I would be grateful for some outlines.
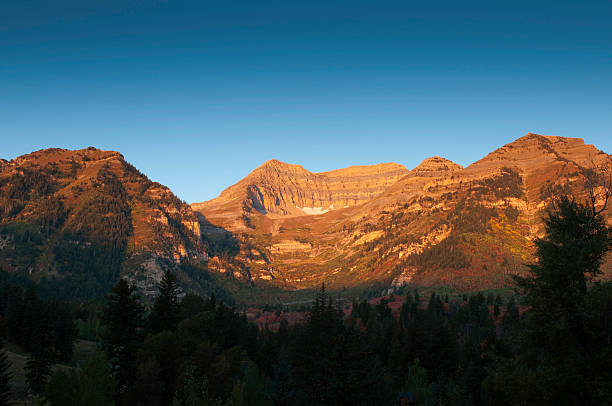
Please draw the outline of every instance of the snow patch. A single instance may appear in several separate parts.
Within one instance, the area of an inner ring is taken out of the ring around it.
[[[328,212],[333,209],[333,205],[332,204],[329,208],[325,209],[322,207],[302,207],[296,206],[297,208],[302,210],[305,214],[310,215],[320,215]]]

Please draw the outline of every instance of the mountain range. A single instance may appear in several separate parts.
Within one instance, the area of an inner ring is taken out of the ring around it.
[[[229,282],[240,288],[232,294],[260,289],[284,292],[313,288],[324,282],[332,289],[352,289],[399,286],[406,283],[449,286],[460,291],[507,287],[512,274],[525,272],[525,264],[533,260],[534,240],[544,234],[542,219],[555,197],[565,194],[586,200],[585,178],[594,169],[610,162],[611,156],[577,138],[527,134],[464,168],[442,157],[430,157],[411,170],[395,163],[351,167],[316,174],[301,167],[271,159],[210,201],[186,205],[165,186],[153,182],[128,163],[120,153],[89,148],[81,150],[46,149],[0,163],[0,266],[4,274],[29,279],[50,287],[60,286],[64,296],[89,296],[107,290],[122,274],[151,294],[164,269],[177,269],[181,283],[192,290],[209,292]],[[609,224],[610,207],[603,213]],[[603,268],[610,273],[610,259]]]

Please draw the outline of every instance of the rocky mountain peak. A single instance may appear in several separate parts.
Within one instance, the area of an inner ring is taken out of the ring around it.
[[[354,166],[336,170],[318,173],[311,172],[298,165],[289,164],[276,160],[270,160],[260,166],[239,182],[223,191],[219,197],[208,202],[192,204],[193,208],[207,216],[220,211],[224,212],[223,217],[241,218],[243,211],[251,209],[269,217],[289,217],[319,214],[338,209],[354,206],[368,201],[382,193],[388,187],[410,172],[403,166],[395,163],[385,163],[374,165]]]
[[[517,167],[521,170],[529,172],[552,163],[567,163],[579,167],[590,167],[593,160],[597,161],[604,153],[596,149],[593,145],[587,144],[580,138],[572,138],[557,136],[548,136],[529,133],[511,143],[504,145],[468,167],[471,170],[480,170],[501,165]]]
[[[445,158],[437,156],[433,156],[422,161],[417,167],[412,170],[411,174],[418,176],[437,176],[446,172],[451,172],[463,169],[463,167]]]
[[[405,166],[392,162],[387,163],[381,163],[373,165],[357,165],[325,172],[320,172],[316,174],[330,178],[345,177],[368,176],[372,176],[383,175],[388,176],[393,174],[401,176],[407,175],[408,171]]]
[[[296,164],[291,164],[287,163],[274,159],[267,161],[263,164],[258,167],[249,174],[245,179],[256,177],[267,176],[279,176],[282,174],[309,174],[310,172],[305,169],[301,166]]]

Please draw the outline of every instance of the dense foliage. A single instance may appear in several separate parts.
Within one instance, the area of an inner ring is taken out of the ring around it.
[[[414,398],[418,405],[547,405],[572,404],[607,405],[612,395],[612,324],[612,284],[593,279],[600,274],[599,265],[612,243],[609,227],[585,207],[563,198],[546,220],[547,236],[537,242],[537,262],[530,266],[531,274],[516,279],[520,297],[503,298],[492,293],[450,298],[432,292],[424,297],[415,289],[404,289],[401,302],[392,297],[354,300],[351,306],[333,300],[322,286],[304,320],[290,325],[285,318],[278,324],[257,326],[216,298],[180,293],[174,273],[166,271],[153,305],[147,311],[132,286],[122,279],[111,291],[102,310],[102,350],[79,369],[57,371],[50,379],[39,359],[49,362],[51,358],[28,341],[36,339],[42,348],[59,350],[60,325],[51,323],[61,306],[51,301],[45,305],[56,310],[45,313],[35,292],[5,286],[1,310],[7,337],[31,349],[31,392],[43,392],[52,405],[89,404],[164,405],[391,405],[402,396]],[[33,309],[47,315],[45,326],[57,326],[48,334],[40,334],[38,318],[29,317]]]
[[[603,219],[594,215],[592,210],[564,197],[556,202],[556,211],[550,215],[546,221],[547,238],[537,241],[537,262],[531,266],[531,276],[517,279],[518,285],[522,288],[529,311],[525,313],[516,352],[511,356],[500,357],[498,366],[491,376],[487,385],[496,399],[504,399],[504,404],[520,405],[525,404],[608,404],[612,396],[612,327],[610,320],[612,313],[612,286],[609,282],[593,281],[601,273],[600,265],[612,242],[612,236]]]

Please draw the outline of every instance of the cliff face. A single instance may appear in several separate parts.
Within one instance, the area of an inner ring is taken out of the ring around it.
[[[206,248],[201,239],[199,221],[189,206],[177,198],[167,187],[151,181],[126,161],[119,152],[97,150],[91,147],[83,150],[46,149],[3,162],[0,168],[0,235],[8,242],[0,252],[2,270],[40,280],[72,281],[70,287],[78,295],[95,295],[114,283],[121,273],[131,277],[145,288],[152,287],[161,276],[163,269],[185,261],[202,261],[207,259]]]
[[[323,281],[330,287],[362,286],[376,282],[394,284],[408,283],[451,285],[458,289],[478,289],[508,286],[511,274],[525,272],[525,264],[533,259],[534,239],[543,235],[543,218],[553,199],[563,194],[570,195],[581,201],[586,199],[585,174],[592,168],[608,161],[610,156],[579,139],[529,134],[496,150],[466,168],[440,157],[428,158],[410,172],[389,164],[366,168],[351,168],[315,175],[299,167],[274,162],[264,165],[216,199],[194,207],[201,210],[212,223],[238,231],[235,235],[241,246],[237,259],[247,264],[252,277],[289,288],[315,287]],[[320,208],[317,216],[306,216],[294,209],[305,207]],[[612,208],[604,213],[609,222]],[[251,212],[246,202],[255,202]],[[603,267],[612,270],[609,262]]]
[[[293,165],[271,160],[256,169],[243,180],[223,191],[218,198],[202,203],[196,203],[191,206],[196,210],[205,213],[226,207],[229,211],[238,209],[248,212],[253,210],[272,218],[323,214],[330,211],[355,206],[370,200],[383,192],[387,188],[409,172],[405,167],[394,163],[387,163],[369,166],[357,166],[321,173],[312,173],[297,165]]]

